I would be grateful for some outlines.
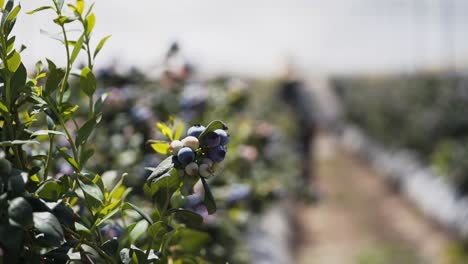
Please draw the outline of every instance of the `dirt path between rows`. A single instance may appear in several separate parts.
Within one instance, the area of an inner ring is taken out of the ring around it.
[[[299,223],[302,228],[302,237],[297,248],[297,263],[304,264],[405,264],[441,264],[456,263],[448,258],[447,253],[454,244],[446,233],[438,229],[436,225],[421,215],[406,201],[389,187],[378,174],[348,152],[338,146],[335,140],[330,136],[322,134],[318,138],[316,146],[316,173],[318,189],[321,193],[321,199],[315,206],[300,206]]]

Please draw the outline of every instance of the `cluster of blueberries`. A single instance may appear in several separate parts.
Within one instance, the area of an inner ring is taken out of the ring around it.
[[[222,129],[218,129],[204,134],[203,137],[200,137],[206,128],[201,125],[194,125],[188,129],[187,135],[188,136],[181,140],[173,140],[170,144],[170,148],[169,150],[174,156],[182,169],[183,167],[187,174],[192,176],[199,175],[206,178],[213,176],[217,166],[221,162],[226,158],[227,148],[226,146],[229,141],[229,136],[226,130]]]

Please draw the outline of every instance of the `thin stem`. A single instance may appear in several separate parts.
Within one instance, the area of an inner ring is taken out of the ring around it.
[[[54,136],[53,134],[49,136],[49,148],[47,157],[46,166],[44,172],[44,177],[43,181],[44,180],[48,178],[49,167],[50,168],[52,161],[52,156],[54,140]]]
[[[63,98],[65,90],[65,87],[68,80],[71,69],[70,56],[70,51],[68,41],[68,39],[65,28],[63,25],[61,27],[64,38],[66,53],[67,64],[64,78],[59,91],[60,93],[60,98],[59,103],[60,107],[63,101]]]

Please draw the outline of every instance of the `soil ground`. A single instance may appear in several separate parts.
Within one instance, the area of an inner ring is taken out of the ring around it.
[[[349,152],[339,146],[333,137],[323,133],[318,136],[315,146],[316,150],[315,171],[315,183],[320,193],[320,201],[313,206],[300,205],[298,209],[300,213],[297,220],[301,229],[299,243],[296,249],[297,263],[304,264],[411,264],[441,264],[468,263],[454,256],[458,254],[455,244],[450,236],[427,218],[422,215],[386,183],[384,179],[377,172],[355,157]]]

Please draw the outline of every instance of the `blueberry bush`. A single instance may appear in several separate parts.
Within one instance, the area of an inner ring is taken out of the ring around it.
[[[28,71],[22,62],[22,51],[26,48],[16,44],[12,34],[18,14],[22,12],[20,3],[9,0],[0,2],[2,16],[0,27],[1,88],[0,95],[1,130],[0,177],[0,263],[65,263],[70,261],[84,263],[204,263],[201,250],[210,237],[199,229],[204,219],[198,213],[182,208],[183,196],[191,193],[196,182],[201,179],[204,193],[203,203],[210,215],[216,211],[216,204],[205,178],[211,178],[216,173],[216,167],[226,156],[228,139],[227,126],[221,121],[210,122],[197,136],[189,136],[177,142],[183,132],[183,127],[174,123],[167,125],[157,123],[161,132],[172,140],[171,144],[158,141],[150,142],[153,148],[169,157],[149,168],[150,174],[140,186],[147,199],[132,199],[132,189],[124,182],[133,175],[122,173],[100,174],[93,170],[92,160],[96,149],[94,144],[103,116],[103,107],[108,94],[100,93],[93,69],[95,59],[110,36],[104,36],[95,47],[91,45],[96,18],[91,5],[82,0],[67,3],[63,0],[50,0],[49,5],[41,6],[27,13],[49,12],[62,35],[53,37],[63,44],[66,63],[63,67],[46,58],[46,69],[40,60],[33,71]],[[87,64],[77,67],[75,61],[83,52]],[[78,104],[75,97],[80,98]]]
[[[411,76],[393,76],[378,78],[335,78],[334,87],[343,103],[345,119],[359,125],[369,136],[390,148],[408,148],[418,155],[420,159],[436,168],[440,175],[444,175],[448,181],[456,187],[461,195],[466,194],[468,190],[468,153],[465,146],[467,141],[468,123],[467,111],[468,91],[466,80],[460,76],[446,76],[442,74],[428,73]]]

